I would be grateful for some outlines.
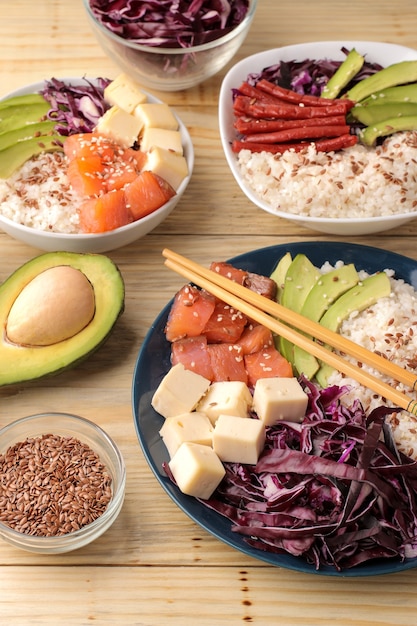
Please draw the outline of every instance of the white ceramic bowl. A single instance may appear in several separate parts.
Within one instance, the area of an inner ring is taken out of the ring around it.
[[[354,47],[359,52],[366,55],[366,60],[386,66],[402,61],[417,59],[417,51],[399,45],[361,41],[328,41],[326,42],[315,42],[290,46],[266,51],[247,57],[232,67],[222,82],[219,100],[219,123],[222,144],[226,159],[236,181],[249,200],[268,213],[297,223],[315,231],[342,236],[371,234],[395,228],[417,218],[417,211],[386,216],[363,218],[319,218],[297,215],[275,209],[255,194],[242,178],[235,153],[231,150],[231,143],[237,136],[233,125],[234,119],[232,103],[232,89],[239,87],[249,74],[258,72],[281,61],[328,58],[342,61],[345,57],[341,50],[342,45],[349,49]]]
[[[181,120],[177,117],[189,173],[187,177],[183,180],[176,193],[167,203],[152,213],[132,223],[108,232],[97,234],[66,234],[49,232],[22,225],[0,214],[0,229],[14,238],[43,251],[64,251],[80,253],[101,253],[116,249],[132,243],[146,235],[158,226],[162,221],[166,219],[180,201],[187,187],[191,177],[194,165],[194,151],[192,141],[187,129]],[[38,82],[26,86],[6,95],[3,99],[15,96],[38,92],[42,89],[44,82]],[[77,84],[82,82],[80,78],[63,78],[64,83]],[[147,94],[149,102],[162,102],[151,94]],[[93,83],[95,78],[89,78]]]
[[[77,530],[62,535],[50,536],[31,535],[24,532],[19,532],[0,520],[0,537],[12,545],[27,551],[46,554],[58,554],[78,549],[92,542],[109,529],[119,514],[123,504],[125,495],[126,473],[124,461],[120,451],[115,443],[98,425],[87,419],[74,415],[63,413],[47,413],[28,416],[17,420],[4,427],[0,431],[0,454],[4,455],[9,448],[30,438],[50,434],[62,437],[74,437],[87,446],[98,455],[101,461],[105,466],[112,479],[112,497],[104,512],[95,520]]]
[[[89,0],[83,0],[85,10],[94,34],[107,56],[119,66],[122,71],[128,74],[146,88],[162,91],[176,91],[190,88],[202,82],[220,71],[233,57],[241,46],[249,31],[255,12],[257,0],[249,0],[249,9],[245,17],[237,27],[222,37],[202,45],[184,48],[162,48],[140,45],[125,39],[115,34],[98,21],[91,9]]]

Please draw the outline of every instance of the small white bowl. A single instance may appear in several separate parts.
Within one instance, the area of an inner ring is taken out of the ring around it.
[[[102,253],[128,245],[143,237],[157,227],[174,209],[181,199],[191,178],[194,165],[194,150],[191,138],[187,129],[181,120],[177,116],[184,152],[188,167],[188,176],[183,180],[176,193],[167,203],[152,213],[125,226],[101,234],[67,234],[44,231],[26,226],[0,215],[0,229],[16,239],[41,250],[50,252],[57,251],[64,251],[80,253]],[[38,92],[43,88],[44,82],[37,82],[11,92],[1,99]],[[82,78],[61,78],[67,84],[82,84]],[[158,103],[162,101],[152,95],[147,93],[148,101],[152,103]],[[93,83],[95,78],[88,78]]]
[[[237,155],[231,150],[231,143],[236,137],[236,131],[233,126],[234,120],[232,101],[232,90],[238,88],[242,82],[246,80],[249,74],[261,72],[265,68],[284,61],[327,58],[341,61],[346,57],[341,50],[343,46],[349,49],[354,47],[360,54],[365,54],[367,60],[384,66],[403,61],[417,59],[417,51],[399,45],[361,41],[327,41],[307,43],[269,50],[245,58],[232,67],[222,82],[219,99],[219,121],[221,140],[226,159],[236,181],[249,200],[264,211],[281,218],[291,221],[315,231],[342,236],[371,234],[395,228],[417,218],[417,211],[406,213],[398,213],[386,216],[362,218],[340,218],[310,217],[277,210],[260,198],[243,180],[237,160]]]
[[[72,437],[87,445],[91,450],[97,454],[109,473],[112,480],[111,488],[112,492],[111,500],[102,514],[95,520],[77,530],[65,534],[53,536],[43,536],[27,534],[23,532],[19,532],[0,520],[0,537],[14,546],[30,552],[49,554],[60,554],[78,549],[92,542],[109,529],[119,514],[123,504],[125,495],[126,473],[124,461],[120,451],[114,441],[96,424],[89,420],[75,415],[63,413],[47,413],[28,416],[17,420],[4,427],[0,431],[0,454],[4,455],[9,448],[28,439],[50,434],[62,437]]]
[[[91,8],[89,0],[83,0],[85,10],[94,34],[107,56],[119,66],[121,70],[129,75],[145,87],[161,91],[176,91],[190,88],[204,81],[219,72],[230,61],[240,48],[249,31],[256,10],[257,0],[249,0],[249,9],[243,20],[231,31],[219,38],[204,44],[191,47],[166,48],[135,44],[114,33],[103,25],[96,17]]]

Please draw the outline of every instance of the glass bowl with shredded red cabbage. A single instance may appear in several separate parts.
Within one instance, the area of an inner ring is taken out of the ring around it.
[[[104,51],[121,69],[145,87],[162,91],[176,91],[191,88],[219,72],[234,56],[247,36],[256,10],[257,0],[199,0],[163,0],[138,3],[131,0],[84,0],[84,6],[93,32]]]

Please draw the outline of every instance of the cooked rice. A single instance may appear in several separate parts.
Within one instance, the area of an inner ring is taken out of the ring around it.
[[[387,297],[379,299],[377,303],[363,311],[353,313],[341,324],[340,333],[371,351],[379,353],[400,366],[414,372],[417,379],[417,293],[412,286],[399,279],[394,278],[393,270],[385,270],[391,281],[391,294]],[[409,456],[417,459],[417,418],[404,410],[390,417],[394,437],[400,449]],[[336,371],[329,379],[329,384],[343,385],[348,384],[351,390],[342,399],[343,404],[350,406],[354,398],[359,398],[366,411],[381,405],[394,406],[391,402],[387,401],[354,380]],[[363,369],[391,384],[412,398],[417,398],[417,393],[412,392],[402,384],[397,383],[363,363]],[[368,274],[358,271],[360,278],[364,278]]]
[[[70,186],[65,171],[66,156],[61,152],[57,151],[50,153],[46,152],[28,161],[8,179],[0,181],[0,211],[3,216],[20,224],[40,230],[60,233],[75,234],[80,232],[78,209],[80,202],[80,197]]]
[[[358,144],[351,148],[332,153],[317,152],[313,143],[302,153],[296,153],[290,150],[280,155],[272,155],[265,152],[253,153],[248,150],[241,150],[238,155],[238,161],[243,179],[259,198],[278,211],[296,215],[325,218],[359,218],[381,216],[417,211],[417,132],[401,132],[388,137],[380,147],[370,148]]]

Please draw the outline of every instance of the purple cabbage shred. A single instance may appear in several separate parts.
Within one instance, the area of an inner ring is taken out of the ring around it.
[[[381,406],[367,416],[358,400],[348,409],[339,400],[346,390],[335,386],[323,390],[301,376],[300,381],[309,396],[307,414],[301,423],[283,422],[267,429],[266,444],[256,466],[225,463],[226,476],[210,499],[201,503],[231,520],[232,530],[244,536],[246,542],[259,550],[302,557],[318,570],[324,566],[333,567],[340,571],[377,559],[395,559],[401,562],[407,558],[417,556],[417,463],[404,455],[395,447],[389,426],[385,422],[386,416],[397,410]]]
[[[142,2],[135,0],[90,0],[90,7],[95,17],[103,26],[117,35],[133,43],[155,47],[174,48],[184,48],[204,44],[223,36],[240,24],[248,12],[248,0],[146,0]]]
[[[47,118],[56,122],[55,131],[63,136],[79,133],[91,133],[98,121],[108,107],[104,99],[104,89],[110,83],[110,79],[99,78],[93,83],[84,77],[82,84],[73,85],[55,78],[45,82],[44,89],[40,92],[50,105]]]

